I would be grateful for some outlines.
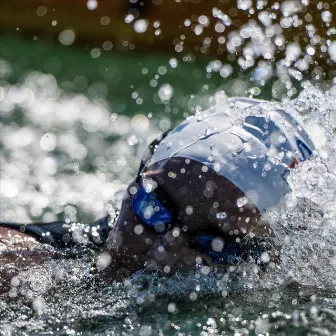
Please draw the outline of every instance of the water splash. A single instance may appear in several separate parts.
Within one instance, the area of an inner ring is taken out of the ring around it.
[[[335,288],[336,280],[336,265],[335,261],[336,251],[336,227],[335,223],[336,193],[335,149],[336,149],[334,117],[336,112],[336,96],[321,91],[308,85],[299,97],[291,103],[305,116],[305,120],[310,123],[310,130],[314,131],[313,125],[319,128],[317,142],[323,136],[324,141],[320,142],[315,157],[299,165],[290,175],[288,180],[293,192],[288,195],[282,204],[265,215],[265,220],[270,221],[281,248],[281,263],[275,272],[270,274],[276,282],[281,283],[295,281],[302,284],[328,289]]]

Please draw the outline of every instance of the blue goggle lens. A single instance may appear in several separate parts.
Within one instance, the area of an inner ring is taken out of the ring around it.
[[[152,193],[147,193],[145,189],[141,186],[139,186],[137,192],[133,197],[132,204],[132,208],[135,214],[145,223],[150,226],[153,226],[165,224],[171,222],[171,216],[169,212],[155,197]]]

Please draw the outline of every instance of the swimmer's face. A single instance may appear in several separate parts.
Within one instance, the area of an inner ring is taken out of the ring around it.
[[[162,164],[155,164],[145,169],[141,178],[133,182],[128,188],[122,206],[116,229],[110,237],[108,243],[109,247],[121,251],[122,256],[136,254],[138,259],[145,255],[148,250],[158,242],[162,242],[167,233],[177,229],[184,234],[183,242],[187,247],[194,237],[201,233],[219,237],[226,241],[238,241],[243,237],[252,232],[256,235],[261,235],[268,231],[265,227],[258,225],[259,213],[253,204],[244,202],[245,195],[229,181],[222,176],[198,162],[183,158],[173,158]],[[136,212],[134,201],[139,189],[144,187],[147,191],[151,190],[151,195],[160,202],[170,216],[170,222],[157,226],[146,223],[146,218],[141,218]]]
[[[250,230],[251,224],[259,218],[259,213],[253,204],[244,202],[245,195],[235,186],[228,180],[211,169],[196,161],[183,158],[173,158],[160,167],[160,164],[156,164],[146,169],[143,175],[142,184],[147,184],[152,185],[153,191],[172,214],[172,226],[179,225],[192,234],[202,231],[209,234],[225,236],[226,240],[235,240],[240,237],[245,236]]]

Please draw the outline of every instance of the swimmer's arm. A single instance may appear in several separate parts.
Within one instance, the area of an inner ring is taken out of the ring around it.
[[[49,251],[39,251],[35,249],[37,245],[36,240],[23,233],[5,228],[0,227],[0,295],[7,294],[11,287],[11,280],[22,270],[43,264],[48,259],[52,256]]]

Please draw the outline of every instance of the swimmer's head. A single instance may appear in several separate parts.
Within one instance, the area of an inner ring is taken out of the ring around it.
[[[151,228],[153,232],[160,233],[164,232],[168,229],[178,228],[183,231],[187,231],[191,234],[203,231],[218,236],[226,235],[228,240],[234,240],[238,237],[245,236],[250,230],[251,224],[259,219],[260,213],[253,203],[249,202],[242,191],[224,177],[212,169],[194,160],[176,157],[147,166],[139,177],[128,187],[123,204],[119,221],[123,221],[127,217],[132,225],[136,224]]]
[[[170,270],[182,267],[176,266],[175,258],[189,258],[189,264],[183,263],[182,270],[192,269],[199,254],[206,255],[213,262],[228,265],[234,264],[238,261],[234,244],[238,244],[247,237],[264,236],[270,233],[268,225],[261,225],[259,221],[260,213],[254,205],[244,200],[244,194],[236,186],[213,170],[194,160],[176,157],[147,167],[139,177],[131,183],[125,194],[116,228],[110,236],[107,245],[112,250],[114,255],[118,254],[122,260],[119,267],[129,270],[134,270],[151,262],[155,264],[153,271],[158,266],[164,267],[168,264]],[[164,253],[172,247],[175,251],[172,257]],[[214,247],[212,243],[208,243],[210,236],[218,247]],[[160,254],[160,246],[165,250]]]
[[[109,241],[111,247],[127,246],[128,251],[132,251],[132,245],[149,245],[156,239],[157,235],[172,230],[188,232],[191,237],[203,232],[214,237],[221,237],[226,241],[238,242],[249,234],[260,236],[269,233],[269,227],[259,223],[261,213],[279,202],[290,190],[286,179],[290,169],[311,156],[314,146],[298,121],[292,113],[276,108],[263,115],[252,115],[245,118],[243,123],[235,124],[233,116],[223,113],[208,113],[207,117],[187,121],[152,143],[144,157],[136,179],[131,183],[126,192],[117,226],[118,230]],[[262,102],[243,100],[231,100],[231,104],[242,103],[238,107],[244,110]]]

